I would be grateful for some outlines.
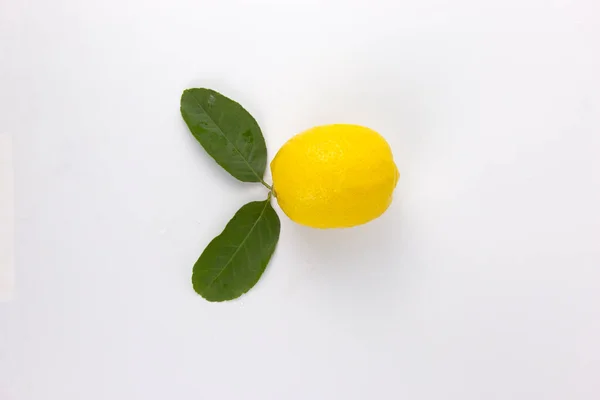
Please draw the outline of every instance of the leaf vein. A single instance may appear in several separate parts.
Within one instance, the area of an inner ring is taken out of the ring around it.
[[[232,261],[248,239],[260,221],[270,202],[266,201],[264,206],[260,214],[238,247],[221,270],[212,280],[206,287],[210,288],[227,268]]]
[[[262,181],[262,179],[246,159],[242,153],[232,141],[225,134],[220,127],[214,120],[202,105],[193,93],[192,96],[196,102],[197,106],[201,109],[208,118],[215,126],[220,134],[221,134],[240,156],[246,165],[259,180]]]

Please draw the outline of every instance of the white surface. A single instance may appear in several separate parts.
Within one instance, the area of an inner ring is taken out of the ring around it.
[[[0,302],[11,300],[13,295],[14,287],[14,185],[12,149],[12,141],[10,136],[6,135],[0,134]]]
[[[193,399],[426,399],[597,400],[600,396],[600,32],[600,4],[595,0],[540,0],[302,1],[277,5],[253,2],[182,0],[26,1],[0,0],[0,131],[15,135],[17,297],[12,303],[0,305],[0,400]],[[263,189],[237,183],[211,161],[189,134],[179,115],[179,97],[185,87],[210,86],[240,101],[257,118],[265,134],[271,157],[290,135],[313,125],[331,122],[353,122],[373,127],[389,138],[402,173],[395,202],[383,218],[364,227],[342,231],[317,231],[301,228],[282,217],[282,237],[274,259],[257,288],[237,302],[211,305],[194,294],[189,281],[192,264],[205,246],[243,202],[265,197]]]

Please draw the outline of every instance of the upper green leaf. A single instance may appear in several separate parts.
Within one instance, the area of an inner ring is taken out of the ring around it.
[[[229,222],[221,234],[214,238],[206,248],[194,265],[192,279],[194,290],[208,301],[222,301],[234,299],[245,293],[256,284],[266,267],[272,255],[278,241],[280,232],[280,221],[269,200],[259,202],[252,202],[243,206]]]
[[[234,177],[244,182],[262,182],[267,162],[267,158],[265,141],[257,122],[241,105],[213,90],[201,88],[184,90],[181,99],[181,113],[191,132],[209,154],[220,165]]]

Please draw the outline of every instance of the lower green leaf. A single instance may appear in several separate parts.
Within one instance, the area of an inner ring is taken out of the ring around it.
[[[248,291],[257,283],[265,269],[273,253],[279,238],[280,230],[280,219],[271,205],[270,198],[266,201],[249,203],[240,208],[226,226],[222,233],[213,239],[201,255],[193,268],[192,281],[194,290],[208,301],[223,301],[235,299]]]

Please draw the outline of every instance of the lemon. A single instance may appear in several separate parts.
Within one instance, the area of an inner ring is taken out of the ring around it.
[[[366,223],[380,216],[390,206],[393,191],[399,178],[399,173],[394,161],[390,147],[383,137],[373,130],[362,126],[343,124],[335,124],[315,127],[293,137],[281,147],[271,164],[274,191],[279,205],[289,218],[300,224],[317,228],[335,228],[350,227]]]

